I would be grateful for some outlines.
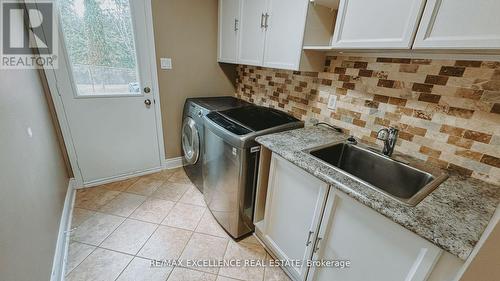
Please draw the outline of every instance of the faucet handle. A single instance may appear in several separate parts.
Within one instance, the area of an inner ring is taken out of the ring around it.
[[[381,129],[380,129],[377,134],[377,139],[382,140],[384,141],[388,139],[390,132],[389,134],[389,129],[385,128]]]
[[[389,127],[389,132],[391,133],[395,133],[399,132],[399,129],[395,127]]]

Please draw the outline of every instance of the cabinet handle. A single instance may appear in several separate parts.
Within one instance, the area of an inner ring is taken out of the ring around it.
[[[261,28],[264,28],[265,27],[264,23],[264,19],[265,15],[263,12],[261,15],[261,19],[260,24]]]
[[[314,232],[313,231],[309,231],[307,240],[306,245],[307,246],[309,246],[311,243],[311,239],[310,241],[311,237],[311,236]]]
[[[264,18],[265,16],[265,21],[264,26],[267,30],[268,26],[268,22],[269,14],[267,13],[266,12]]]
[[[313,253],[315,253],[319,250],[319,246],[320,242],[322,239],[322,238],[318,236],[315,242],[314,249]]]
[[[235,18],[234,21],[234,31],[238,31],[238,21],[239,23],[238,19]]]

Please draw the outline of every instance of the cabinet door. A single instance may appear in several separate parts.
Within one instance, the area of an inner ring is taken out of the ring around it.
[[[266,30],[264,25],[267,2],[266,0],[242,0],[241,5],[240,39],[238,57],[238,63],[250,65],[262,66],[263,60],[265,37]]]
[[[314,252],[313,260],[349,260],[351,264],[350,268],[311,267],[308,281],[315,280],[328,281],[332,280],[353,281],[365,280],[378,281],[422,281],[426,280],[442,251],[436,246],[393,222],[371,209],[357,202],[351,198],[339,192],[330,192]]]
[[[240,18],[240,0],[219,0],[219,25],[218,36],[219,34],[218,43],[218,62],[237,63],[238,42],[239,38]]]
[[[500,1],[496,0],[427,0],[427,2],[424,13],[422,17],[414,45],[414,49],[500,49],[500,17],[497,15],[500,10]]]
[[[340,49],[410,49],[425,2],[425,0],[380,0],[376,1],[356,0],[341,0],[340,2],[334,34],[332,40],[332,47]]]
[[[268,6],[266,23],[267,29],[265,44],[264,59],[264,66],[268,67],[286,69],[298,70],[299,66],[303,43],[304,32],[306,20],[308,4],[308,0],[269,0]]]
[[[328,185],[277,155],[272,155],[264,221],[263,240],[280,259],[293,260],[308,260],[312,253],[312,245],[317,233],[319,222],[326,198]],[[304,280],[307,272],[307,266],[286,267],[287,269],[296,279]]]

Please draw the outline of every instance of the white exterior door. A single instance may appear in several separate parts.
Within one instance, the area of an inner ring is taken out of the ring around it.
[[[429,275],[442,252],[439,248],[422,238],[407,230],[367,207],[357,202],[341,192],[330,192],[319,232],[319,237],[312,260],[350,260],[350,268],[316,267],[311,267],[307,280],[322,281],[336,280],[349,281],[367,280],[378,281],[425,281]]]
[[[153,92],[154,58],[154,50],[147,50],[152,36],[151,26],[146,25],[149,14],[147,1],[140,0],[118,1],[92,0],[79,1],[59,0],[58,5],[62,35],[59,68],[56,72],[57,86],[61,98],[77,160],[77,164],[82,176],[84,185],[92,185],[136,174],[159,169],[163,158],[160,135],[159,113],[154,97],[158,94]]]
[[[497,12],[491,11],[500,11],[500,1],[496,0],[478,0],[474,1],[464,0],[428,0],[420,24],[414,43],[413,49],[500,49],[500,18]]]
[[[269,0],[268,9],[268,14],[266,22],[267,28],[264,56],[264,67],[287,69],[293,69],[297,70],[299,67],[302,48],[304,31],[309,0]]]
[[[332,43],[332,48],[343,49],[410,49],[425,2],[424,0],[381,0],[375,1],[353,0],[341,0],[338,12]]]
[[[238,57],[238,63],[243,64],[261,66],[263,62],[264,48],[266,34],[265,21],[265,16],[267,9],[267,0],[242,0],[241,4],[242,6],[241,10],[240,35],[240,39]]]
[[[219,29],[218,36],[219,34],[218,43],[219,48],[218,51],[218,62],[237,63],[238,53],[238,46],[240,22],[240,4],[241,0],[219,0]]]
[[[271,162],[264,221],[263,240],[280,259],[287,260],[297,260],[304,261],[310,258],[312,251],[328,190],[328,185],[279,156],[273,153]],[[307,273],[307,266],[303,265],[286,267],[288,271],[298,280],[304,280]]]

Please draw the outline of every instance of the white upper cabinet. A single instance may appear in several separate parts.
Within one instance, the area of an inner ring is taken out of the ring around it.
[[[241,0],[219,0],[219,9],[218,38],[218,62],[237,63],[238,53],[238,46],[240,22],[240,7]]]
[[[425,2],[425,0],[379,0],[375,1],[357,0],[341,0],[338,11],[336,24],[332,40],[332,47],[338,49],[410,49],[412,45],[413,40]]]
[[[472,49],[477,53],[491,53],[500,51],[500,18],[495,11],[500,11],[500,0],[379,0],[375,1],[361,0],[219,0],[219,37],[218,61],[284,69],[311,71],[321,71],[325,57],[317,50],[360,50],[364,49],[379,50],[398,49],[461,50],[471,53]]]
[[[500,1],[496,0],[428,0],[421,20],[419,29],[414,44],[414,49],[500,49],[500,17],[498,12],[500,11]]]
[[[322,66],[324,62],[319,62],[319,56],[302,56],[302,50],[306,20],[309,2],[308,0],[219,0],[219,46],[218,61],[223,62],[297,70],[301,67],[305,70],[309,70],[313,67]]]
[[[267,31],[265,43],[264,60],[264,67],[291,69],[298,69],[302,50],[305,22],[308,6],[308,0],[269,0],[266,23]]]
[[[266,33],[265,22],[266,20],[267,0],[242,0],[242,3],[240,29],[241,33],[239,43],[239,48],[238,63],[252,65],[262,66],[263,61]]]

